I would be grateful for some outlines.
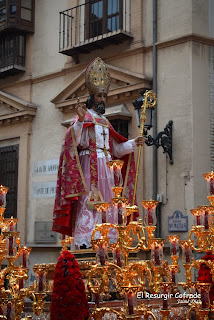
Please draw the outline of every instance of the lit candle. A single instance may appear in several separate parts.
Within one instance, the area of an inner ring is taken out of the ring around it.
[[[148,225],[153,225],[153,211],[152,207],[148,207],[147,209],[148,215]]]
[[[201,215],[197,215],[196,218],[196,223],[197,225],[201,225]]]
[[[13,254],[13,236],[10,236],[9,239],[9,255],[12,256]]]
[[[95,293],[95,304],[98,308],[100,304],[100,294],[99,293]]]
[[[163,298],[163,309],[166,310],[168,309],[168,303],[167,298],[165,298],[167,299]],[[164,293],[166,293],[165,291]]]
[[[24,288],[24,279],[20,279],[19,282],[19,290]]]
[[[116,249],[116,255],[117,265],[120,267],[122,267],[121,256],[121,250],[120,249]]]
[[[7,311],[6,316],[7,320],[11,320],[12,319],[11,314],[11,303],[8,303],[7,306]]]
[[[160,254],[159,249],[160,249],[159,246],[156,246],[154,250],[154,258],[156,265],[160,265],[160,259],[159,252]]]
[[[105,251],[102,245],[100,245],[99,248],[99,257],[101,265],[105,265]]]
[[[4,205],[4,194],[2,193],[0,193],[0,207],[3,207]]]
[[[208,230],[209,228],[209,214],[206,210],[205,212],[204,217],[204,224],[205,230]]]
[[[134,300],[134,294],[130,292],[127,293],[128,309],[128,314],[130,315],[134,314],[134,303],[133,298]]]
[[[202,288],[201,293],[202,308],[202,309],[206,309],[209,308],[209,303],[208,292],[207,292],[203,289]]]
[[[14,231],[14,224],[12,220],[9,224],[9,231]]]
[[[175,270],[172,269],[171,272],[171,278],[173,283],[175,284],[176,282],[175,274]]]
[[[210,195],[213,195],[214,193],[214,178],[210,178],[209,182],[210,184]]]
[[[120,186],[120,178],[119,169],[115,166],[113,167],[114,173],[114,178],[115,186]]]
[[[22,264],[25,269],[27,266],[27,255],[25,251],[23,251],[22,256]]]
[[[122,203],[118,202],[118,223],[119,225],[123,224],[123,212]]]
[[[185,255],[186,263],[190,263],[190,251],[188,246],[186,246],[185,249]]]
[[[103,209],[101,212],[102,216],[102,223],[106,223],[106,213]]]
[[[38,283],[39,281],[38,286],[38,291],[41,292],[43,291],[43,274],[39,274],[38,279]]]
[[[177,246],[175,241],[173,241],[172,244],[172,255],[177,255]]]

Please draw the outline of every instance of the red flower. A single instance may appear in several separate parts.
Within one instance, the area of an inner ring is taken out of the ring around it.
[[[214,300],[214,283],[212,279],[212,274],[211,276],[210,268],[205,265],[207,264],[201,264],[200,268],[198,272],[198,276],[197,281],[198,281],[206,283],[210,283],[211,285],[209,296],[210,296],[210,302],[211,304]],[[209,261],[207,260],[213,261],[214,259],[214,255],[212,253],[208,253],[201,259]]]
[[[89,315],[89,308],[85,292],[85,288],[81,273],[80,272],[78,263],[73,255],[68,251],[64,251],[59,258],[57,263],[55,272],[54,277],[54,284],[50,312],[51,312],[50,319],[53,320],[62,320],[66,319],[73,320],[86,320]]]

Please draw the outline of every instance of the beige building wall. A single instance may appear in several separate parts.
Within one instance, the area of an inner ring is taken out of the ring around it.
[[[44,175],[34,175],[34,167],[40,161],[46,161],[58,159],[65,130],[61,123],[74,115],[73,111],[61,110],[51,102],[54,98],[65,90],[95,56],[101,56],[114,70],[115,75],[131,81],[135,79],[140,82],[143,76],[148,79],[152,79],[152,0],[137,0],[131,1],[131,32],[133,36],[133,41],[98,49],[86,54],[80,54],[78,64],[70,57],[58,53],[59,12],[77,5],[78,1],[36,0],[35,33],[28,36],[27,45],[27,70],[25,74],[0,80],[0,89],[24,100],[34,103],[37,107],[36,114],[32,121],[29,134],[24,137],[22,141],[28,145],[28,152],[20,152],[19,185],[19,203],[18,207],[19,227],[24,242],[34,248],[32,254],[32,263],[41,262],[56,261],[59,253],[59,236],[55,244],[41,244],[35,243],[35,222],[42,221],[51,221],[54,202],[54,197],[40,198],[34,197],[34,185],[39,184],[56,182],[56,174]],[[192,224],[192,219],[189,210],[199,205],[206,204],[206,183],[201,174],[210,171],[210,48],[214,46],[211,24],[212,26],[210,11],[214,10],[211,1],[203,0],[159,0],[158,4],[157,39],[157,94],[158,98],[157,115],[158,132],[163,130],[169,120],[173,120],[173,156],[174,164],[170,165],[169,160],[163,152],[163,148],[158,148],[158,169],[157,192],[163,196],[163,202],[161,206],[162,224],[162,237],[168,237],[168,216],[172,215],[175,210],[180,210],[184,215],[188,215],[189,223],[189,231]],[[138,189],[138,203],[141,208],[141,201],[152,198],[152,147],[145,146],[140,167]],[[126,105],[132,115],[129,125],[130,139],[138,135],[138,130],[132,103],[136,98],[136,92],[129,96],[128,86],[123,96],[115,93],[114,97],[110,97],[110,105],[114,105],[123,100],[126,93]],[[0,127],[1,144],[9,138],[8,133],[9,127]],[[87,94],[84,86],[79,86],[76,91],[83,96]],[[114,78],[114,87],[121,85],[119,78]],[[186,239],[188,234],[180,233],[181,239]],[[21,135],[11,135],[11,138],[21,139]],[[22,199],[23,193],[24,189],[24,203]],[[13,133],[17,128],[13,126]],[[22,183],[25,178],[24,188]]]
[[[173,120],[173,165],[169,165],[169,161],[163,151],[160,147],[158,151],[158,193],[163,194],[162,215],[163,237],[168,236],[168,218],[175,210],[179,210],[186,216],[193,205],[193,202],[187,193],[186,176],[192,173],[192,92],[191,87],[192,83],[191,70],[191,45],[188,43],[173,46],[168,48],[164,48],[158,51],[158,103],[157,107],[158,131],[162,131],[169,120]],[[186,234],[182,235],[186,239]],[[190,190],[190,195],[193,190]]]

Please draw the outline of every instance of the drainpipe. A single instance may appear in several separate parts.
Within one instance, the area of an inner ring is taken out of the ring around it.
[[[156,95],[157,95],[157,50],[156,46],[157,40],[157,0],[153,0],[153,52],[153,90]],[[153,189],[152,193],[153,198],[151,199],[156,200],[157,198],[157,148],[154,144],[153,147]],[[161,212],[160,203],[157,208],[157,222],[158,220],[156,236],[159,237],[161,236]],[[153,111],[153,137],[155,138],[157,135],[157,104]]]

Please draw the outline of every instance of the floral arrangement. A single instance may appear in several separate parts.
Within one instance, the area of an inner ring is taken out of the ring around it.
[[[54,275],[54,282],[52,295],[51,299],[50,316],[50,320],[60,320],[64,319],[75,320],[84,320],[88,319],[89,313],[89,308],[86,296],[84,283],[82,279],[82,275],[80,271],[79,265],[75,258],[75,256],[68,251],[63,251],[61,255],[58,259]]]
[[[210,298],[210,302],[211,304],[214,300],[214,282],[212,281],[212,277],[211,273],[210,268],[205,265],[207,264],[201,264],[198,274],[198,276],[197,281],[205,283],[209,283],[211,284],[209,296]],[[211,253],[209,252],[201,259],[205,260],[209,260],[213,261],[214,259],[214,255]]]

